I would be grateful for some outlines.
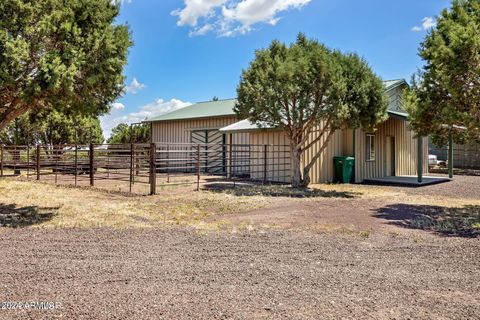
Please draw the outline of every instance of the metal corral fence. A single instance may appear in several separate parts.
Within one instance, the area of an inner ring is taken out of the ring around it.
[[[0,146],[0,176],[13,176],[24,175],[29,179],[49,181],[59,184],[71,184],[77,186],[97,186],[112,189],[120,189],[118,183],[123,183],[123,187],[127,186],[130,193],[136,185],[143,185],[146,193],[155,194],[157,187],[175,186],[193,184],[198,191],[201,184],[223,181],[232,181],[245,180],[266,183],[289,183],[291,168],[290,146],[268,145],[199,144],[154,143],[150,144],[106,144],[70,145]]]
[[[467,144],[463,145],[455,144],[453,146],[453,164],[454,168],[469,169],[480,169],[480,144]],[[447,162],[448,157],[448,146],[444,146],[438,147],[431,143],[429,146],[429,154],[436,155],[439,160]]]

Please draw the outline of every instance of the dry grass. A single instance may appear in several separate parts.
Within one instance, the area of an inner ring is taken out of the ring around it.
[[[251,197],[244,197],[218,193],[206,192],[193,192],[169,191],[153,197],[145,196],[129,196],[92,189],[63,187],[45,183],[28,182],[11,179],[0,179],[0,209],[3,217],[9,220],[0,224],[51,228],[79,228],[102,227],[112,228],[143,227],[155,227],[173,225],[190,225],[198,227],[219,228],[219,225],[203,225],[202,221],[207,217],[214,214],[231,213],[239,212],[267,206],[269,202],[267,198],[261,196]],[[41,217],[48,211],[47,220]]]
[[[310,186],[314,189],[322,190],[328,192],[348,193],[355,194],[360,198],[365,199],[383,199],[388,202],[425,205],[433,205],[445,207],[454,207],[474,205],[480,205],[480,199],[452,197],[446,197],[443,195],[412,195],[398,188],[394,188],[386,186],[376,186],[349,184],[317,184]]]
[[[257,228],[264,225],[232,225],[224,215],[239,213],[274,206],[280,203],[293,204],[319,200],[318,205],[322,205],[322,198],[331,198],[326,203],[340,199],[347,201],[358,199],[379,202],[386,206],[394,204],[431,206],[460,209],[475,206],[480,207],[480,199],[454,198],[432,195],[412,195],[398,188],[357,185],[323,184],[313,185],[310,190],[297,190],[284,186],[239,186],[231,188],[218,185],[201,192],[195,192],[188,188],[176,187],[159,190],[158,196],[130,196],[120,193],[88,188],[77,188],[54,185],[50,183],[28,182],[12,178],[0,179],[0,225],[51,228],[133,228],[166,227],[174,225],[188,226],[203,230],[222,229],[226,228],[233,230]],[[345,226],[319,220],[313,229],[322,231],[345,232]],[[473,220],[473,228],[480,228],[479,221]],[[224,219],[208,219],[216,215],[222,215]],[[273,215],[271,222],[276,221]]]

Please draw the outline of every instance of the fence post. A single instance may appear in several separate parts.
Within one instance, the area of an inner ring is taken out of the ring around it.
[[[166,150],[166,167],[167,183],[171,182],[170,181],[169,172],[169,164],[170,166],[169,160],[170,156],[169,158],[170,149],[168,144],[167,143]]]
[[[229,149],[228,164],[228,168],[227,169],[228,173],[228,177],[230,180],[233,176],[232,174],[233,166],[232,168],[233,158],[233,148],[232,144],[233,140],[232,136],[233,136],[230,132],[229,137]]]
[[[36,180],[40,180],[40,152],[41,148],[40,145],[37,145],[36,148]]]
[[[132,142],[130,145],[130,177],[129,186],[129,190],[130,194],[132,192],[133,176],[133,163],[134,145]]]
[[[197,191],[199,191],[200,187],[200,144],[198,144],[197,147]]]
[[[4,147],[2,144],[0,147],[0,176],[3,177],[3,168],[4,152]]]
[[[74,174],[75,186],[77,186],[78,178],[78,146],[79,145],[75,144],[74,162]]]
[[[30,148],[29,141],[27,141],[27,166],[26,164],[27,168],[27,177],[26,175],[27,180],[29,180],[30,170],[29,171],[30,167]]]
[[[60,146],[57,146],[56,148],[56,152],[55,154],[55,150],[54,148],[55,169],[55,184],[57,184],[58,180],[58,162]]]
[[[423,181],[423,162],[424,158],[423,149],[423,139],[421,135],[418,135],[417,140],[417,181],[420,185]]]
[[[156,144],[151,142],[150,147],[150,167],[149,165],[150,173],[150,195],[155,195],[156,193]]]
[[[449,144],[448,151],[448,170],[449,178],[452,179],[453,177],[453,146],[454,148],[453,141],[453,136],[451,132],[449,135],[449,141],[448,146]]]
[[[265,184],[267,181],[267,149],[268,146],[266,145],[264,145],[263,152],[264,156],[264,160],[263,177],[263,183]]]
[[[89,149],[89,160],[90,178],[90,186],[94,186],[94,145],[91,143],[90,142]]]

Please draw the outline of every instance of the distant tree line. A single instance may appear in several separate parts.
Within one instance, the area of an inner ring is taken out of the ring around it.
[[[118,143],[146,143],[150,142],[150,127],[148,123],[143,123],[131,126],[125,123],[121,123],[112,129],[112,132],[110,138],[108,138],[107,143],[115,144]]]
[[[104,139],[99,119],[97,117],[79,114],[69,114],[55,110],[45,111],[35,114],[28,113],[17,118],[0,133],[0,144],[11,145],[29,145],[40,144],[50,146],[62,144],[74,144],[103,143]]]

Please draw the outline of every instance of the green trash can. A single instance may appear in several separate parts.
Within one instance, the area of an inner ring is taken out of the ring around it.
[[[354,167],[355,158],[351,157],[337,156],[339,157],[334,157],[335,175],[335,182],[344,183],[349,183],[353,181],[353,177]]]

